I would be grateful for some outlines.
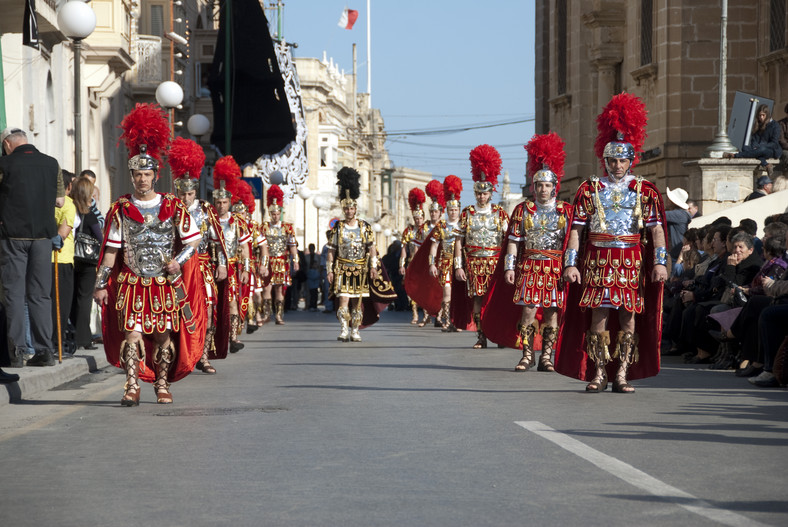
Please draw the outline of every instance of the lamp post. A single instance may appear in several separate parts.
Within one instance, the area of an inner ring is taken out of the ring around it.
[[[201,141],[201,137],[209,131],[210,127],[210,121],[205,115],[199,114],[193,114],[187,121],[187,129],[190,135],[195,136],[199,145]],[[207,197],[205,178],[201,177],[199,185],[199,193],[200,199],[206,199]]]
[[[81,73],[80,68],[82,40],[90,35],[96,27],[96,16],[93,10],[86,3],[77,0],[68,2],[63,5],[58,13],[57,19],[60,30],[73,41],[74,65],[74,122],[75,144],[75,172],[78,176],[82,170],[81,166],[81,133]]]
[[[320,247],[319,241],[320,235],[320,222],[319,217],[321,209],[325,209],[329,207],[329,203],[325,199],[320,196],[315,196],[313,199],[313,204],[316,209],[316,247]]]
[[[298,192],[299,197],[303,200],[303,210],[304,228],[303,232],[304,248],[308,247],[307,246],[307,236],[306,238],[307,230],[306,226],[307,220],[307,207],[306,207],[308,199],[310,198],[312,193],[307,187],[302,185],[299,189]]]
[[[737,152],[736,147],[732,145],[728,136],[726,128],[727,103],[726,96],[727,86],[726,82],[727,60],[727,18],[728,4],[727,0],[722,0],[721,4],[720,43],[720,51],[718,107],[718,127],[717,134],[714,140],[707,150],[710,155],[714,152]]]

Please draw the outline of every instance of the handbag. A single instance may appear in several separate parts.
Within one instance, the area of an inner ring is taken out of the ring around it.
[[[85,222],[83,220],[76,232],[74,240],[74,260],[80,262],[94,265],[98,264],[101,242],[91,235],[81,232]]]

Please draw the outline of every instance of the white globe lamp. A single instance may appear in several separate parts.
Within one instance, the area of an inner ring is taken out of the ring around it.
[[[190,134],[196,137],[200,137],[204,135],[209,131],[210,127],[210,121],[205,115],[199,114],[195,114],[188,118],[187,124],[187,128]]]
[[[184,94],[180,85],[172,81],[165,81],[160,83],[156,90],[155,95],[156,100],[162,108],[174,108],[178,106],[182,103]]]
[[[59,11],[57,17],[57,22],[60,29],[66,36],[74,40],[80,40],[86,38],[95,30],[96,24],[96,15],[92,8],[82,1],[69,1],[64,4]]]
[[[388,238],[389,237],[393,234],[392,233],[391,229],[388,229],[388,228],[383,231],[384,236]]]

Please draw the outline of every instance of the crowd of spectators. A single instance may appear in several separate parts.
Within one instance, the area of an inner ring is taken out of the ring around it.
[[[728,218],[721,217],[709,225],[698,229],[689,229],[683,234],[681,249],[673,264],[670,280],[666,287],[663,337],[668,345],[662,355],[681,355],[686,363],[701,365],[714,369],[734,371],[736,376],[748,378],[752,384],[762,387],[778,386],[779,382],[773,373],[774,359],[781,346],[788,345],[788,268],[788,213],[767,217],[762,241],[756,237],[757,225],[752,219],[744,219],[735,227]]]

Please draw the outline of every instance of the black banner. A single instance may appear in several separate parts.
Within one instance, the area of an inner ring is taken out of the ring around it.
[[[35,49],[39,49],[39,39],[37,19],[35,7],[35,0],[26,0],[24,12],[23,39],[22,44],[31,47]]]

